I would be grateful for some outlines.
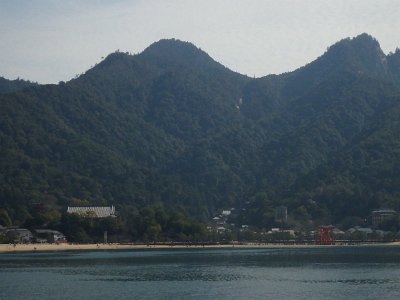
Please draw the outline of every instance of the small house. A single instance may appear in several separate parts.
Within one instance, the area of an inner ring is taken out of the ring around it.
[[[66,243],[67,241],[66,237],[60,232],[55,230],[45,229],[37,229],[36,231],[35,229],[36,240],[38,241],[50,243]]]
[[[16,243],[31,243],[33,239],[33,235],[32,234],[28,229],[18,228],[9,228],[11,229],[6,229],[3,233],[9,242]]]

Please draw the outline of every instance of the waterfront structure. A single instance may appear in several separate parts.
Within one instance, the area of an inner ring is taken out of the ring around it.
[[[11,242],[16,243],[28,243],[32,242],[33,236],[31,232],[27,229],[19,228],[9,228],[3,231],[3,235]]]
[[[82,217],[91,218],[100,218],[115,217],[116,215],[115,206],[110,206],[112,207],[68,207],[67,209],[67,213],[72,214],[76,214]]]
[[[271,230],[270,230],[265,234],[269,235],[278,234],[283,234],[281,233],[289,235],[291,237],[295,237],[295,231],[290,229],[291,230],[287,230],[279,228],[271,228]]]
[[[372,225],[376,226],[380,224],[386,220],[391,218],[397,214],[398,213],[394,210],[390,209],[378,209],[380,210],[376,210],[372,211]]]
[[[351,234],[358,232],[363,234],[366,235],[372,234],[374,232],[373,229],[366,227],[368,228],[364,228],[359,226],[355,226],[355,227],[348,229],[347,232]]]
[[[36,238],[37,242],[60,243],[66,243],[67,241],[65,235],[60,232],[55,230],[45,229],[37,229],[36,231],[35,229]]]
[[[335,243],[335,241],[333,235],[333,226],[319,226],[318,230],[318,234],[316,236],[315,243],[318,245],[334,245]]]

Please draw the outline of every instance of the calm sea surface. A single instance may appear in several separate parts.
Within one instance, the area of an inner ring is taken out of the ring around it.
[[[370,247],[317,248],[303,249],[253,249],[211,250],[170,250],[79,252],[16,254],[0,254],[0,299],[128,299],[317,299],[400,299],[400,247]]]

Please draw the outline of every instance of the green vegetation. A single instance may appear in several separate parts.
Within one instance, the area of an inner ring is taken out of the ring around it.
[[[221,208],[238,207],[237,225],[246,224],[262,228],[273,226],[274,207],[287,205],[292,226],[306,228],[321,224],[345,224],[349,217],[366,219],[371,210],[384,206],[400,210],[400,63],[398,51],[387,56],[380,50],[378,42],[364,33],[358,38],[341,40],[315,61],[293,72],[254,79],[232,72],[189,43],[172,40],[163,40],[152,45],[142,53],[134,56],[116,52],[78,78],[65,83],[7,89],[1,86],[11,86],[10,81],[0,85],[0,191],[0,225],[38,226],[55,225],[75,240],[99,240],[105,227],[128,240],[202,240],[205,236],[204,228],[198,222],[208,222]],[[112,224],[94,223],[63,215],[67,205],[108,205],[115,204],[122,215]]]
[[[208,233],[203,225],[196,221],[187,217],[183,212],[166,208],[160,203],[149,206],[146,206],[138,210],[134,207],[130,206],[123,208],[121,215],[115,218],[111,218],[99,219],[87,217],[83,217],[73,214],[63,214],[62,218],[54,226],[64,233],[69,241],[91,243],[104,241],[104,231],[107,231],[108,239],[109,242],[171,242],[169,241],[184,242],[188,241],[195,242],[206,241]]]
[[[32,82],[19,79],[19,78],[15,80],[8,80],[2,77],[0,77],[0,94],[5,94],[14,92],[19,91],[30,86],[35,86],[38,84]]]

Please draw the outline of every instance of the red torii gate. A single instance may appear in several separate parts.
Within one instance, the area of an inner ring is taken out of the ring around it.
[[[316,236],[315,243],[318,245],[333,245],[336,243],[335,242],[332,231],[333,230],[333,226],[329,225],[331,226],[319,226],[318,230],[318,234]]]

